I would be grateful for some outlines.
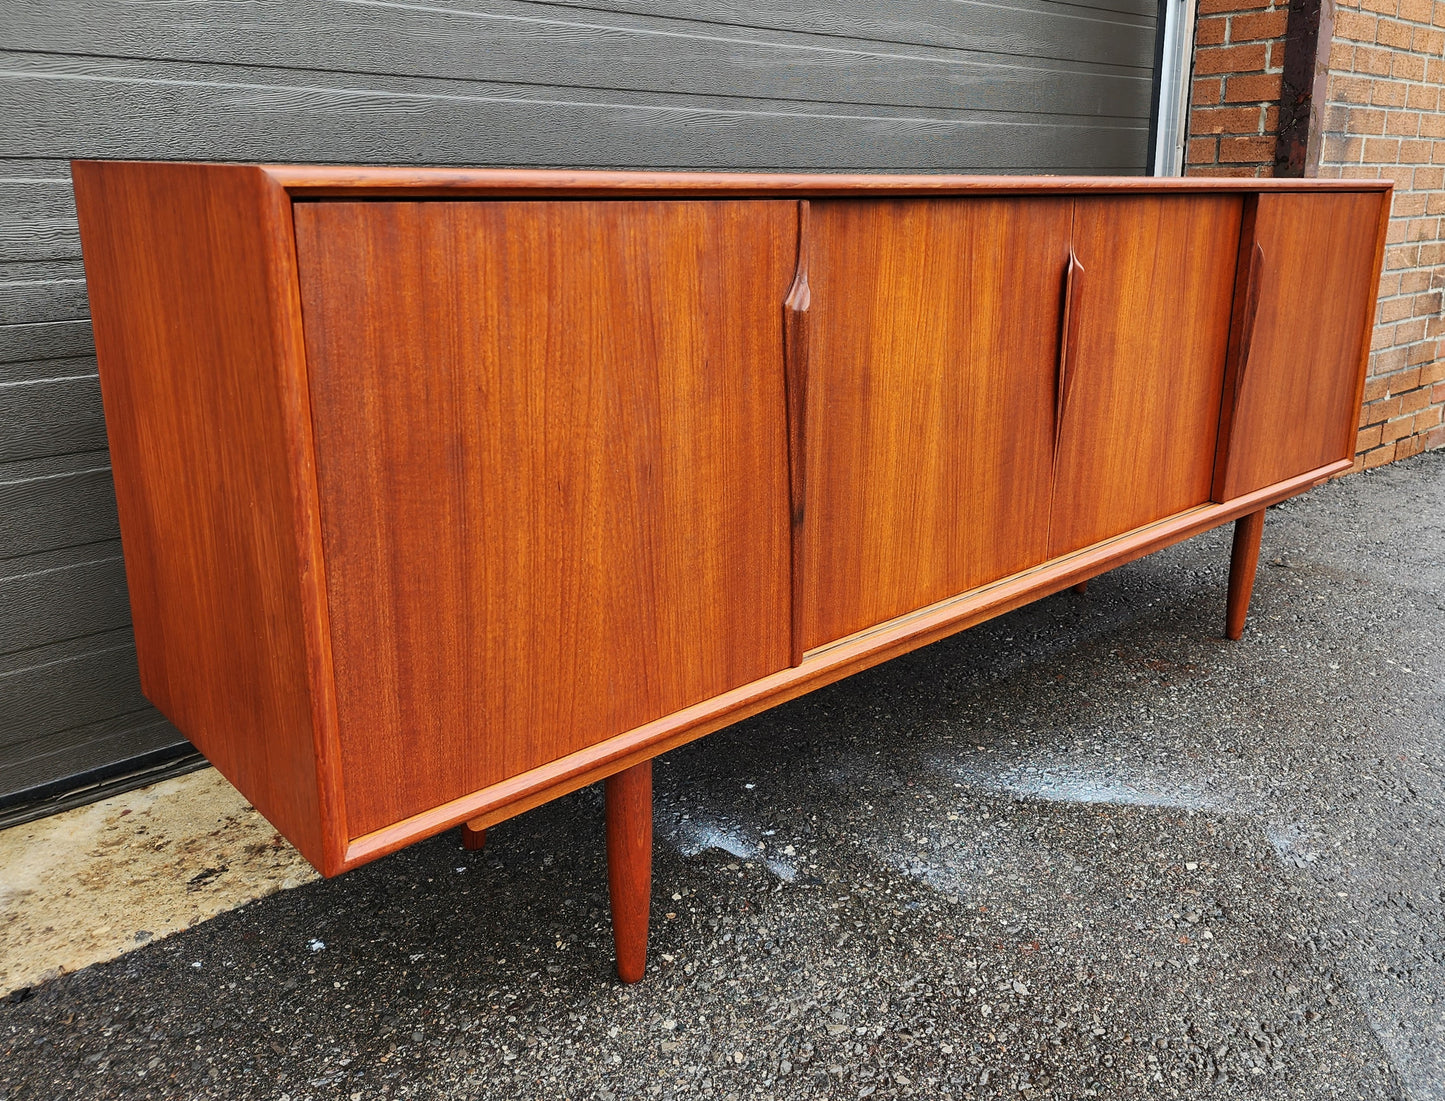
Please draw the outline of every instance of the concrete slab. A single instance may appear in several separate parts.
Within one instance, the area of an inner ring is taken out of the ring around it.
[[[0,832],[0,995],[118,956],[252,900],[317,878],[310,866],[214,769],[207,769]]]

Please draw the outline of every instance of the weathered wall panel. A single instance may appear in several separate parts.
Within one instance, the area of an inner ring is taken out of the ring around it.
[[[1146,165],[1156,10],[1154,0],[1019,0],[1007,6],[968,0],[856,0],[819,7],[778,0],[704,0],[683,6],[656,0],[446,0],[385,4],[346,0],[9,0],[0,52],[0,799],[181,741],[139,696],[128,635],[112,495],[67,161],[73,157],[720,169],[1140,173]]]

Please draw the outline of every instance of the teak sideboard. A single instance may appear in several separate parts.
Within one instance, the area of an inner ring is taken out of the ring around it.
[[[1237,639],[1248,607],[1265,507],[1351,467],[1389,205],[1389,182],[743,175],[75,162],[73,172],[142,684],[148,697],[320,871],[330,876],[460,823],[473,846],[487,826],[580,786],[607,778],[607,838],[619,974],[634,982],[644,966],[651,862],[651,757],[688,740],[1214,526],[1237,519],[1225,631]]]

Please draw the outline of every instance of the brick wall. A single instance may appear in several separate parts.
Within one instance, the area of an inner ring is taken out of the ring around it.
[[[1198,0],[1189,131],[1186,158],[1188,175],[1265,176],[1273,174],[1288,0]]]
[[[1445,363],[1442,359],[1442,290],[1445,286],[1445,247],[1440,230],[1445,209],[1445,118],[1445,4],[1425,0],[1347,0],[1336,5],[1319,175],[1337,177],[1391,177],[1396,185],[1361,425],[1357,465],[1374,466],[1445,444]]]
[[[1377,465],[1445,445],[1445,319],[1441,319],[1445,285],[1445,23],[1445,3],[1440,0],[1343,0],[1335,5],[1317,171],[1320,176],[1394,179],[1396,188],[1363,407],[1356,468]],[[1195,175],[1273,175],[1288,0],[1199,0],[1186,172]]]

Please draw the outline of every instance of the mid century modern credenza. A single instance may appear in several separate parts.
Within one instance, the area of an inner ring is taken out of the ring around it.
[[[1350,467],[1390,199],[1388,182],[674,174],[76,162],[73,170],[143,690],[317,869],[330,876],[460,823],[471,845],[489,824],[603,778],[619,974],[631,982],[643,973],[650,885],[651,757],[700,735],[1214,526],[1237,520],[1227,606],[1230,638],[1244,626],[1265,508]]]

